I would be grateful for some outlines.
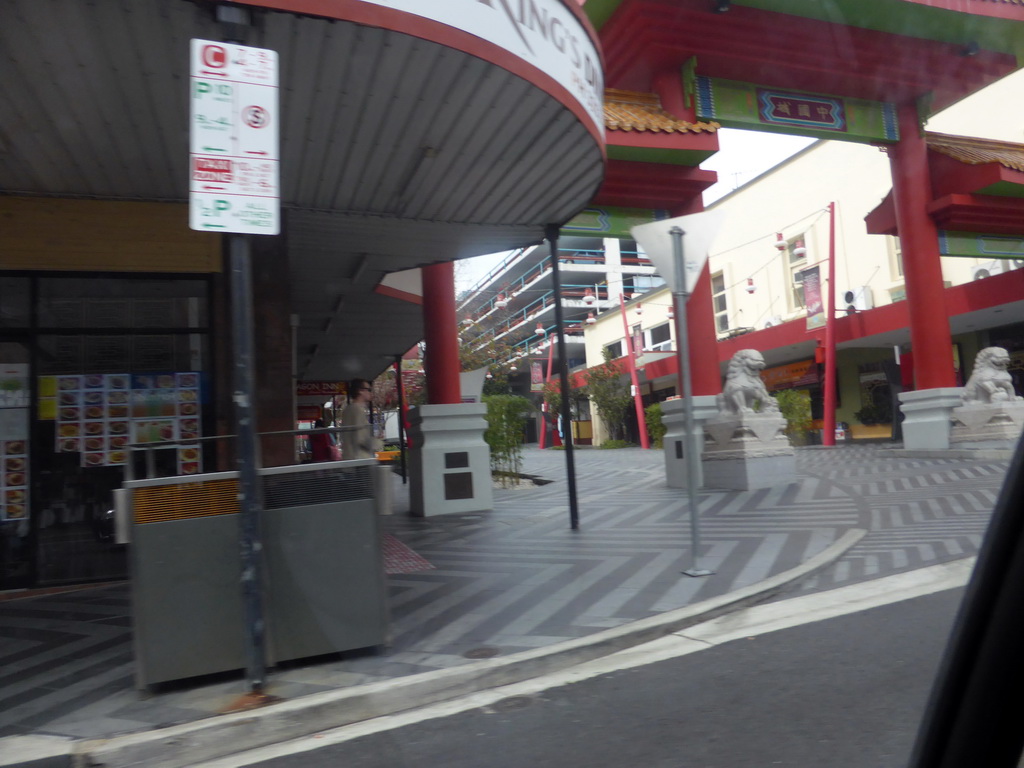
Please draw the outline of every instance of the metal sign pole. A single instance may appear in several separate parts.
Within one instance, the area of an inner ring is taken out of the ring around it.
[[[685,451],[688,498],[691,529],[691,567],[683,572],[687,576],[695,577],[711,575],[712,571],[699,567],[700,534],[696,486],[698,450],[695,431],[686,311],[687,303],[686,278],[683,255],[683,230],[676,226],[668,230],[672,240],[674,267],[674,286],[673,293],[676,305],[677,341],[681,387],[684,403],[684,420],[686,432]]]
[[[566,468],[569,499],[571,530],[579,529],[579,520],[573,446],[571,412],[569,400],[570,394],[567,354],[564,332],[564,327],[559,270],[558,244],[559,226],[550,224],[546,230],[546,237],[549,241],[553,283],[555,298],[555,318],[557,331],[559,354],[559,373],[561,388],[561,411],[563,426],[563,441],[566,457]]]
[[[401,472],[403,485],[407,483],[407,472],[406,437],[404,425],[405,413],[404,390],[404,386],[402,366],[402,356],[396,356],[395,368],[396,372],[396,387],[398,399],[398,435],[400,452]]]
[[[261,695],[266,681],[264,638],[265,625],[262,595],[262,546],[259,523],[262,497],[257,470],[257,439],[254,407],[254,350],[252,324],[251,248],[247,235],[233,234],[230,238],[230,279],[233,344],[234,348],[233,395],[236,435],[237,467],[239,472],[240,540],[244,613],[246,624],[246,662],[250,691]]]

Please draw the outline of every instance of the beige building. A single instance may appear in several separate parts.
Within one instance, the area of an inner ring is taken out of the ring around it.
[[[882,308],[905,301],[899,240],[891,235],[869,234],[865,218],[882,203],[891,190],[889,159],[881,148],[837,141],[819,141],[708,207],[725,213],[724,225],[709,257],[720,366],[738,349],[754,346],[765,354],[770,388],[800,387],[811,390],[816,417],[821,417],[820,371],[814,356],[822,341],[825,312],[807,320],[817,282],[823,303],[832,288],[837,312],[839,400],[836,421],[849,423],[855,437],[889,437],[893,418],[875,418],[866,407],[877,406],[885,413],[900,372],[891,368],[897,357],[911,354],[903,307]],[[976,256],[942,256],[957,365],[962,378],[968,371],[978,349],[991,344],[1004,345],[1021,336],[1024,302],[1016,301],[1008,273],[1024,266],[1024,237],[988,237]],[[1024,72],[1018,72],[939,114],[926,125],[927,132],[1018,142],[1024,141]],[[628,334],[642,340],[640,390],[646,405],[675,393],[675,362],[664,354],[674,349],[675,330],[667,315],[672,295],[663,286],[626,303]],[[622,311],[616,306],[599,314],[585,332],[587,366],[599,364],[607,347],[617,356],[626,354]],[[968,164],[998,162],[1012,167],[1024,160],[1024,147],[966,147],[932,135],[929,154]],[[835,268],[829,272],[830,203],[834,203]],[[1024,348],[1012,351],[1019,378],[1024,370]],[[982,293],[965,285],[979,280],[991,280]],[[603,425],[594,424],[595,444],[608,433]],[[957,251],[953,233],[942,252]]]

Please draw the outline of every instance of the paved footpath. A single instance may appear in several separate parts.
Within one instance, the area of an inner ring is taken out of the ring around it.
[[[711,577],[691,578],[680,573],[692,563],[687,493],[666,487],[661,451],[580,449],[575,452],[581,529],[570,531],[563,452],[525,449],[523,472],[553,481],[530,489],[497,489],[494,511],[419,519],[408,517],[407,489],[396,476],[396,514],[382,518],[394,570],[388,577],[393,643],[383,652],[352,654],[272,671],[270,692],[293,703],[321,701],[313,695],[379,689],[370,683],[443,679],[423,673],[480,668],[481,660],[543,659],[546,650],[593,647],[600,638],[614,637],[618,647],[652,637],[634,629],[735,594],[762,601],[778,594],[820,590],[969,556],[977,551],[1007,468],[1008,458],[913,457],[888,444],[799,449],[796,481],[759,491],[700,491],[701,547],[699,566],[715,571]],[[35,733],[77,738],[100,738],[211,719],[247,689],[237,674],[143,693],[133,690],[130,602],[126,583],[71,592],[0,600],[0,736]],[[808,562],[816,571],[794,578]]]

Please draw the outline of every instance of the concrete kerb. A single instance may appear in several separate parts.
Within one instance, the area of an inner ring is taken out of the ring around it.
[[[307,736],[322,731],[447,700],[472,693],[522,681],[557,671],[653,640],[772,597],[788,585],[836,561],[867,534],[863,529],[851,529],[826,549],[799,566],[745,588],[695,604],[562,643],[456,667],[351,688],[308,695],[249,712],[221,715],[185,724],[107,739],[50,742],[46,763],[30,762],[36,758],[19,756],[17,741],[31,737],[0,738],[0,768],[103,767],[179,768],[251,749]]]

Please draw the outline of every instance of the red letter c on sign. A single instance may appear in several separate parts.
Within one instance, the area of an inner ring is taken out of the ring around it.
[[[208,45],[203,48],[202,54],[202,58],[204,65],[213,68],[223,68],[227,62],[226,50],[220,46]]]

